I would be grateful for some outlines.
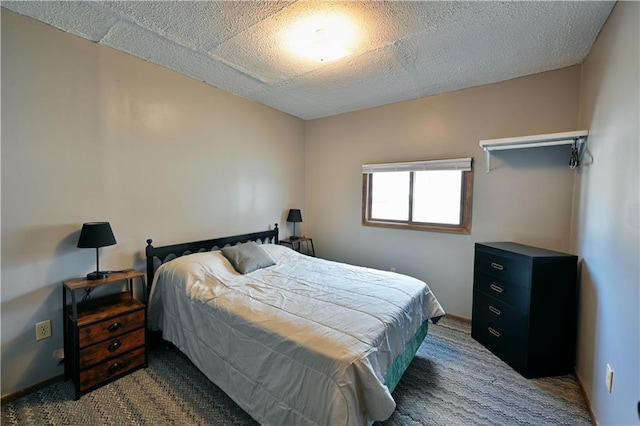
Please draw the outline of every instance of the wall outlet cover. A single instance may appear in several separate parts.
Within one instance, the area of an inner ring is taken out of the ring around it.
[[[39,340],[51,337],[51,324],[50,320],[46,320],[46,321],[39,322],[35,324],[36,340]]]

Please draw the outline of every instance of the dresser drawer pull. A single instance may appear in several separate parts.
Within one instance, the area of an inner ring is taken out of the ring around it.
[[[119,329],[122,325],[122,323],[118,322],[116,322],[108,326],[108,331],[113,332]]]
[[[488,308],[491,312],[497,315],[501,315],[502,313],[502,311],[500,309],[496,308],[495,307],[490,305]]]
[[[113,363],[108,369],[109,376],[110,375],[112,374],[121,368],[125,364],[118,362]]]
[[[488,331],[492,334],[497,337],[501,337],[501,333],[491,327],[488,327]]]
[[[491,266],[493,268],[499,270],[503,270],[504,268],[504,266],[500,264],[496,263],[493,263],[492,261]]]
[[[504,289],[503,288],[498,286],[494,284],[490,284],[490,289],[498,293],[503,293],[504,291]]]
[[[108,347],[108,351],[112,352],[120,347],[123,344],[119,341],[118,341],[111,343]]]

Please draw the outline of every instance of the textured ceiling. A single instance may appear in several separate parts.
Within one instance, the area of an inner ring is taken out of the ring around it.
[[[2,1],[3,7],[106,46],[114,48],[205,82],[224,90],[305,119],[312,119],[465,88],[573,65],[584,60],[615,2],[410,2],[244,1],[169,1],[21,2]],[[283,34],[296,20],[312,15],[337,13],[354,20],[360,40],[351,49],[352,54],[339,60],[323,63],[293,55],[284,47]]]

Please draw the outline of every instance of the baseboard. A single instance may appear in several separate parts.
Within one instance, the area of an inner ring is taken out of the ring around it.
[[[575,371],[575,376],[577,380],[579,387],[585,401],[586,406],[588,411],[591,418],[592,424],[598,426],[599,424],[593,411],[590,399],[583,385],[582,381],[577,373],[577,371]]]
[[[1,398],[1,405],[5,405],[7,403],[34,392],[50,385],[59,381],[64,380],[64,374],[59,375],[23,389],[3,396]]]
[[[471,319],[456,315],[455,314],[445,313],[445,318],[447,318],[458,321],[466,323],[471,324]]]

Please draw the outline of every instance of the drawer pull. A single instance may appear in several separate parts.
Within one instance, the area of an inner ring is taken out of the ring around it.
[[[504,291],[504,289],[503,288],[498,286],[494,284],[490,284],[490,289],[498,293],[503,293]]]
[[[108,351],[112,352],[117,349],[122,345],[122,343],[118,341],[111,343],[108,347]]]
[[[496,263],[493,263],[492,261],[491,266],[493,268],[499,270],[503,270],[504,268],[504,266],[500,264]]]
[[[116,322],[108,326],[108,331],[113,332],[119,329],[122,325],[122,323],[118,322]]]
[[[109,376],[115,372],[120,369],[123,365],[123,363],[117,362],[113,363],[108,369]]]
[[[501,337],[501,333],[491,327],[488,327],[488,331],[492,334],[497,337]]]
[[[491,312],[497,315],[501,315],[502,313],[502,311],[500,309],[496,308],[495,307],[490,305],[488,308]]]

